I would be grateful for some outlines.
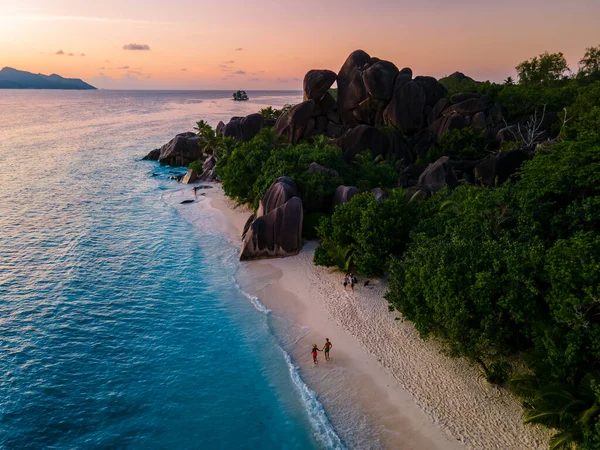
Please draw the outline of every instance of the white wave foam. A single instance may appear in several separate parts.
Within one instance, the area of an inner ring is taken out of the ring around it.
[[[267,307],[260,301],[258,297],[253,296],[242,290],[238,283],[235,281],[235,277],[232,276],[232,279],[237,289],[247,298],[248,298],[255,308],[255,309],[264,314],[267,315],[271,314],[272,310]]]
[[[317,394],[308,387],[301,378],[297,368],[292,362],[290,355],[282,349],[293,382],[300,394],[302,400],[308,413],[308,417],[314,432],[314,435],[318,442],[322,444],[325,448],[335,450],[345,450],[346,448],[335,431],[328,418],[323,406],[319,400]]]

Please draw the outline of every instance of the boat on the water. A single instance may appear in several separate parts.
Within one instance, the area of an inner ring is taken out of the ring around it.
[[[249,99],[249,98],[245,91],[239,90],[232,94],[234,102],[235,101],[245,101]]]

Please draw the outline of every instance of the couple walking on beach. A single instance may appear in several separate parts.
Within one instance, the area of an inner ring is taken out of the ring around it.
[[[343,282],[343,284],[346,291],[348,285],[350,285],[351,289],[354,290],[354,286],[357,282],[357,280],[355,276],[351,273],[347,274],[346,275]]]
[[[330,339],[326,338],[326,341],[323,347],[323,349],[319,349],[317,345],[318,344],[313,344],[312,351],[311,353],[313,358],[314,365],[318,364],[318,360],[317,356],[319,351],[324,351],[325,355],[325,359],[327,362],[330,358],[329,353],[330,355],[330,350],[332,347],[332,343],[328,340]]]

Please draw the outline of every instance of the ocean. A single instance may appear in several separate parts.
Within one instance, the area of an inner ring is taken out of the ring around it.
[[[336,432],[320,402],[304,381],[273,331],[268,311],[258,300],[243,293],[233,278],[239,265],[236,251],[222,235],[193,226],[167,199],[182,186],[169,178],[176,169],[140,159],[149,151],[169,141],[175,134],[190,130],[200,118],[215,126],[218,121],[301,100],[301,92],[249,92],[250,102],[231,102],[229,92],[193,91],[4,91],[0,91],[0,448],[22,448],[267,449],[344,448],[344,438]]]

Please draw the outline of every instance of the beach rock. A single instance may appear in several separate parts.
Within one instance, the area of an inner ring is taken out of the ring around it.
[[[141,159],[146,160],[158,161],[160,154],[160,149],[155,149],[151,151],[143,158]]]
[[[398,68],[393,63],[386,61],[377,61],[362,72],[362,79],[368,94],[373,97],[384,100],[391,100],[394,90],[394,81],[399,72]]]
[[[224,137],[231,137],[238,140],[248,141],[255,137],[266,124],[264,116],[258,113],[254,113],[244,117],[233,117],[222,129],[222,133]]]
[[[450,98],[451,103],[455,104],[460,103],[467,100],[475,98],[481,98],[481,94],[477,93],[457,93],[459,94],[455,94]]]
[[[369,96],[359,104],[352,112],[355,119],[359,124],[364,124],[379,127],[383,126],[383,115],[388,102],[374,97]]]
[[[304,100],[308,100],[311,99],[316,101],[321,99],[328,91],[336,80],[337,76],[332,70],[311,70],[305,74],[303,84]]]
[[[418,186],[413,186],[406,189],[405,194],[405,198],[410,201],[422,201],[426,199],[432,195],[432,191],[429,187],[425,186],[421,186],[417,185]]]
[[[438,119],[431,124],[429,128],[430,131],[435,134],[439,137],[449,131],[456,129],[461,129],[467,126],[467,122],[463,116],[459,114],[452,114],[454,115],[443,116]]]
[[[275,181],[264,194],[260,202],[259,207],[256,213],[256,217],[260,217],[269,213],[273,210],[284,204],[293,197],[298,195],[297,187],[293,179],[285,176],[277,178]]]
[[[491,120],[491,124],[495,125],[496,124],[502,123],[503,119],[503,109],[501,105],[497,103],[495,103],[488,109],[487,113],[487,117]]]
[[[516,126],[511,126],[502,128],[497,132],[496,137],[496,141],[500,143],[505,142],[514,142],[516,141],[515,134],[517,133]]]
[[[447,185],[451,188],[457,187],[458,181],[452,165],[452,161],[446,156],[443,156],[435,162],[429,165],[421,175],[418,180],[418,186],[425,186],[433,192],[440,190]]]
[[[475,168],[475,174],[476,178],[483,186],[492,187],[506,182],[512,175],[516,173],[521,166],[529,157],[528,153],[523,150],[512,150],[514,151],[504,152],[494,157],[480,162]]]
[[[407,144],[415,158],[425,158],[430,148],[436,143],[437,139],[437,135],[433,133],[427,128],[426,128],[419,131],[412,136],[408,139]]]
[[[441,99],[445,96],[446,92],[446,88],[434,78],[429,76],[416,76],[413,81],[418,84],[421,88],[425,95],[425,104],[432,107]]]
[[[409,81],[400,87],[394,94],[392,99],[384,112],[383,120],[385,124],[394,126],[404,132],[412,133],[416,131],[423,126],[423,111],[426,99],[425,93],[419,84],[413,81]]]
[[[218,135],[219,133],[219,135],[223,133],[223,128],[224,130],[225,125],[223,121],[219,121],[217,125],[215,130]]]
[[[341,185],[336,189],[333,200],[333,205],[334,207],[338,205],[346,203],[355,195],[361,192],[357,187],[351,186],[347,186]]]
[[[258,217],[249,224],[246,230],[240,255],[240,260],[247,260],[297,255],[302,247],[303,206],[300,197],[293,197],[285,203],[262,216]]]
[[[369,67],[373,62],[371,57],[365,52],[361,50],[356,50],[349,55],[339,72],[337,77],[338,91],[338,110],[344,123],[348,125],[356,125],[357,123],[352,112],[363,101],[367,98],[367,91],[363,80],[362,73],[364,66]]]
[[[333,177],[339,177],[339,173],[335,170],[333,169],[327,168],[315,162],[312,162],[309,166],[307,170],[307,172],[315,174],[320,173],[322,173],[328,176]]]
[[[321,114],[329,117],[329,114],[335,112],[337,115],[337,102],[329,92],[327,92],[318,103],[318,108]],[[335,123],[341,123],[339,120]]]
[[[344,129],[342,125],[330,121],[327,126],[325,133],[327,137],[335,139],[341,137],[343,134]]]
[[[400,70],[399,75],[406,75],[411,78],[412,78],[413,73],[411,68],[407,67],[405,67]]]
[[[454,113],[460,114],[464,116],[472,116],[476,114],[485,110],[487,106],[484,101],[480,98],[470,98],[460,103],[451,105],[442,113],[445,115],[450,115]]]
[[[315,128],[315,121],[313,115],[316,106],[314,100],[311,99],[298,104],[279,117],[275,125],[275,134],[286,137],[289,143],[296,144],[301,140],[310,137]]]
[[[210,155],[204,162],[202,166],[203,171],[201,175],[200,173],[199,179],[203,181],[213,181],[217,179],[216,170],[217,159],[215,155]]]
[[[430,125],[436,120],[441,117],[441,116],[443,112],[451,103],[447,99],[443,98],[442,98],[434,105],[428,119],[429,126]]]
[[[377,201],[382,201],[386,199],[388,197],[387,196],[384,191],[380,188],[375,188],[371,190],[371,192],[374,196]]]
[[[390,147],[390,139],[378,128],[367,125],[359,125],[347,131],[342,137],[331,141],[341,149],[345,159],[349,161],[353,159],[357,154],[368,150],[374,156],[387,153]]]
[[[472,117],[471,124],[470,124],[472,128],[480,130],[485,130],[487,127],[487,122],[486,117],[484,112],[483,111],[476,114]]]
[[[188,169],[187,173],[184,176],[181,181],[184,184],[189,184],[194,182],[198,180],[198,176],[197,172],[193,169]]]
[[[159,149],[158,161],[173,166],[186,166],[202,157],[202,151],[199,144],[203,141],[191,132],[178,134],[178,135]],[[156,155],[156,149],[151,154]]]

